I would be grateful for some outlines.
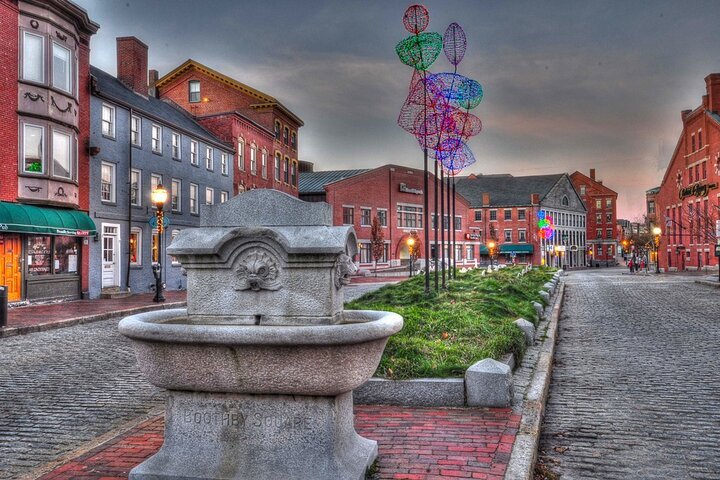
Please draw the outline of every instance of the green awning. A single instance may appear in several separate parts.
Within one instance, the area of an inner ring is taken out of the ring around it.
[[[84,212],[73,210],[4,202],[0,202],[0,232],[17,232],[56,235],[77,236],[87,236],[96,234],[96,227],[92,219]]]
[[[533,254],[533,244],[523,244],[505,243],[500,245],[500,253],[507,254],[513,253],[520,254]]]
[[[483,255],[487,255],[489,254],[489,250],[487,246],[483,244],[481,244],[480,247],[480,254]]]

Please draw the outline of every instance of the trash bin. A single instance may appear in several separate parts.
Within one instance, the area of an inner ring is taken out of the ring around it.
[[[7,325],[8,307],[8,290],[7,286],[0,286],[0,327],[4,327]]]

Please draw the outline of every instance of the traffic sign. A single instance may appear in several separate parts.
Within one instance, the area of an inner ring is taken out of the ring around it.
[[[148,221],[149,225],[153,228],[157,228],[157,218],[156,216],[152,216]],[[170,223],[169,219],[167,216],[163,216],[163,227],[167,227]]]

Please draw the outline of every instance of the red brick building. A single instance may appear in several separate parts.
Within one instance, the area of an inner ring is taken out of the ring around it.
[[[720,73],[712,73],[705,78],[706,92],[699,108],[681,111],[682,131],[656,197],[658,225],[663,231],[660,241],[659,252],[659,268],[671,271],[680,270],[696,270],[709,267],[718,268],[718,258],[713,254],[716,241],[715,223],[720,217]]]
[[[222,140],[235,146],[237,161],[234,170],[234,185],[235,193],[255,188],[271,188],[298,196],[298,145],[298,131],[303,125],[303,121],[276,99],[193,60],[189,60],[158,80],[156,71],[151,71],[150,85],[155,87],[159,98],[170,100],[189,112],[203,125]]]
[[[571,180],[574,187],[580,196],[587,210],[587,226],[586,230],[588,249],[588,264],[611,265],[616,264],[619,251],[617,224],[617,193],[603,184],[602,180],[596,180],[596,169],[590,169],[589,177],[578,171],[570,175]]]
[[[0,188],[0,285],[8,285],[9,301],[77,297],[88,290],[88,237],[95,234],[95,225],[88,216],[89,142],[89,64],[90,38],[100,26],[90,20],[86,11],[68,0],[0,0],[0,89],[3,99],[0,109],[0,138],[4,139],[0,153],[0,170],[3,174]]]

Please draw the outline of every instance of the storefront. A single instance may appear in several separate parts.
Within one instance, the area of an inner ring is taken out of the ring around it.
[[[10,302],[24,300],[32,301],[59,298],[79,298],[83,290],[83,250],[87,248],[88,237],[95,235],[96,231],[94,223],[86,213],[74,210],[42,207],[0,201],[0,284],[8,287],[8,298]]]

